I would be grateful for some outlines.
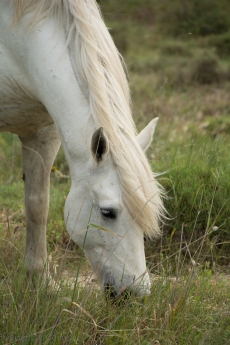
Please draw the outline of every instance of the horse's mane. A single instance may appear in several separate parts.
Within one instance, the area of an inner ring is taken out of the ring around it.
[[[117,167],[123,190],[122,200],[128,209],[132,217],[141,227],[147,236],[155,236],[160,233],[158,221],[162,214],[164,209],[161,197],[161,189],[154,176],[146,157],[135,138],[136,132],[130,109],[130,93],[125,73],[122,65],[121,58],[105,25],[98,6],[95,0],[18,0],[13,2],[15,7],[15,22],[19,21],[23,14],[28,12],[32,13],[31,25],[34,26],[39,20],[55,15],[61,23],[72,23],[70,31],[75,34],[76,54],[77,64],[80,71],[89,88],[89,100],[92,113],[95,123],[103,127],[110,143],[111,154]]]

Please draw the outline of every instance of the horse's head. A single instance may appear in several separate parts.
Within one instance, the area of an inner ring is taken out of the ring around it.
[[[136,221],[132,218],[122,198],[122,187],[118,172],[110,151],[109,143],[101,127],[94,132],[91,141],[91,154],[88,173],[78,184],[73,183],[68,197],[66,203],[65,214],[67,229],[71,237],[79,246],[83,248],[86,256],[89,260],[105,292],[109,289],[111,297],[118,296],[124,292],[130,291],[141,295],[150,294],[150,282],[146,267],[144,248],[144,235],[143,231]],[[137,140],[141,147],[145,152],[151,143],[157,120],[155,119],[137,136]]]

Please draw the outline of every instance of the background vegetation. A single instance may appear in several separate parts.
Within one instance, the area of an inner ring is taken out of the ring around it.
[[[143,302],[136,300],[122,309],[106,304],[95,286],[83,289],[77,284],[77,295],[73,297],[73,288],[63,283],[71,279],[79,280],[78,267],[81,253],[69,239],[63,221],[63,209],[70,182],[61,175],[68,175],[68,167],[61,149],[55,163],[57,170],[52,172],[51,201],[48,229],[48,242],[50,263],[53,276],[62,266],[62,290],[50,296],[48,289],[44,287],[35,291],[26,281],[22,267],[25,230],[20,146],[17,137],[6,133],[0,134],[0,243],[1,251],[0,270],[1,276],[0,295],[2,307],[0,329],[4,343],[17,344],[144,344],[186,344],[229,344],[230,338],[229,282],[230,246],[230,104],[229,100],[230,82],[230,4],[228,0],[194,0],[188,1],[148,0],[101,0],[99,2],[107,24],[119,50],[124,56],[128,67],[133,103],[133,115],[139,131],[156,115],[160,118],[153,144],[148,154],[155,172],[166,172],[158,178],[167,192],[166,206],[170,218],[164,223],[162,240],[146,243],[147,266],[156,276],[149,299]],[[91,270],[83,259],[82,266],[83,272]]]

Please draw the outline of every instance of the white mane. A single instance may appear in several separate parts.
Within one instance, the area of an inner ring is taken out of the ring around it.
[[[102,19],[99,8],[95,0],[19,0],[13,1],[15,8],[15,23],[22,18],[23,13],[32,12],[31,26],[35,25],[41,19],[53,16],[57,18],[59,23],[72,23],[70,32],[76,36],[76,62],[81,73],[89,88],[89,99],[92,115],[96,124],[102,126],[109,141],[112,157],[117,167],[122,186],[123,194],[122,198],[132,217],[141,227],[148,236],[155,236],[160,233],[158,221],[164,209],[161,197],[161,190],[151,170],[146,157],[135,139],[136,132],[130,109],[130,100],[129,89],[125,73],[121,62],[121,58],[107,29]]]

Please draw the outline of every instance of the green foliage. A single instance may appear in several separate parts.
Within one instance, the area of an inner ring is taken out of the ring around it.
[[[185,42],[182,42],[178,40],[177,41],[173,40],[164,40],[163,44],[161,44],[160,48],[162,56],[167,56],[184,57],[191,58],[193,57],[193,53],[190,47],[185,44]]]
[[[217,1],[215,0],[196,0],[186,1],[176,0],[172,1],[166,0],[160,1],[160,10],[159,8],[161,26],[163,30],[168,31],[166,32],[177,36],[180,35],[185,36],[189,34],[200,35],[220,34],[229,30],[230,23],[230,19],[228,14],[230,9],[230,3],[226,0]]]
[[[230,4],[228,0],[194,0],[186,1],[176,0],[172,1],[168,0],[143,0],[145,1],[137,0],[121,1],[107,0],[109,1],[100,0],[100,5],[107,21],[117,20],[138,22],[142,25],[153,25],[158,27],[160,31],[170,35],[179,36],[188,36],[188,34],[206,36],[212,34],[221,34],[229,31],[230,23],[230,19],[229,15],[230,9]]]
[[[215,47],[217,53],[220,57],[225,58],[229,58],[230,54],[230,31],[228,31],[220,35],[210,36],[208,39],[208,43],[210,46]]]

